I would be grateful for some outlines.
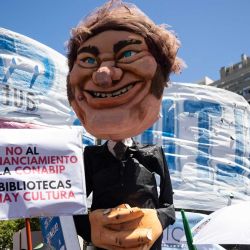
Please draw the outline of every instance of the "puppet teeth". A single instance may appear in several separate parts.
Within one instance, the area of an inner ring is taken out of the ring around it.
[[[127,86],[114,92],[100,92],[88,91],[88,93],[90,93],[93,97],[97,98],[101,98],[116,97],[121,95],[125,93],[131,89],[136,84],[131,84]]]

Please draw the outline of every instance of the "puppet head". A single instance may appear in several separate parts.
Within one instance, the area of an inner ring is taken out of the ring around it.
[[[180,44],[175,35],[163,26],[158,26],[135,6],[118,0],[108,2],[88,16],[74,29],[68,44],[68,59],[69,73],[67,79],[68,100],[85,128],[88,132],[98,138],[105,139],[119,140],[137,135],[141,133],[152,125],[158,118],[164,88],[167,84],[171,72],[179,72],[182,65],[181,61],[176,56]]]

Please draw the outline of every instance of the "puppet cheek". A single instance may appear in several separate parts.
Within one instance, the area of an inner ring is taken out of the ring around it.
[[[145,56],[133,62],[126,64],[124,64],[120,63],[116,65],[122,69],[122,70],[126,70],[131,72],[141,77],[146,80],[151,80],[155,74],[157,68],[157,64],[153,56]]]
[[[75,64],[72,69],[72,70],[69,74],[69,81],[72,87],[76,85],[76,83],[80,80],[78,79],[79,77],[79,72],[78,72],[76,64]]]
[[[93,71],[92,69],[87,69],[79,67],[77,64],[75,64],[72,69],[72,70],[69,74],[69,81],[71,86],[74,87],[78,85],[85,85],[88,80],[91,79]]]

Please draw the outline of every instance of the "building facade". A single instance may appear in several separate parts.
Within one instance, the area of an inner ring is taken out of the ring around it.
[[[248,57],[244,54],[242,54],[241,57],[241,61],[228,67],[222,67],[220,70],[220,79],[209,84],[210,86],[214,86],[216,87],[225,89],[234,92],[243,96],[248,102],[250,105],[250,57]]]

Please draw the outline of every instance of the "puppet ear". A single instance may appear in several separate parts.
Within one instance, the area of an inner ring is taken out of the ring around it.
[[[181,73],[183,69],[187,67],[186,63],[180,58],[176,57],[171,69],[171,73],[172,72],[176,74],[180,74]]]
[[[74,95],[70,82],[70,72],[67,76],[67,86],[66,84],[67,90],[67,95],[69,103],[71,106],[71,102],[75,99]]]

